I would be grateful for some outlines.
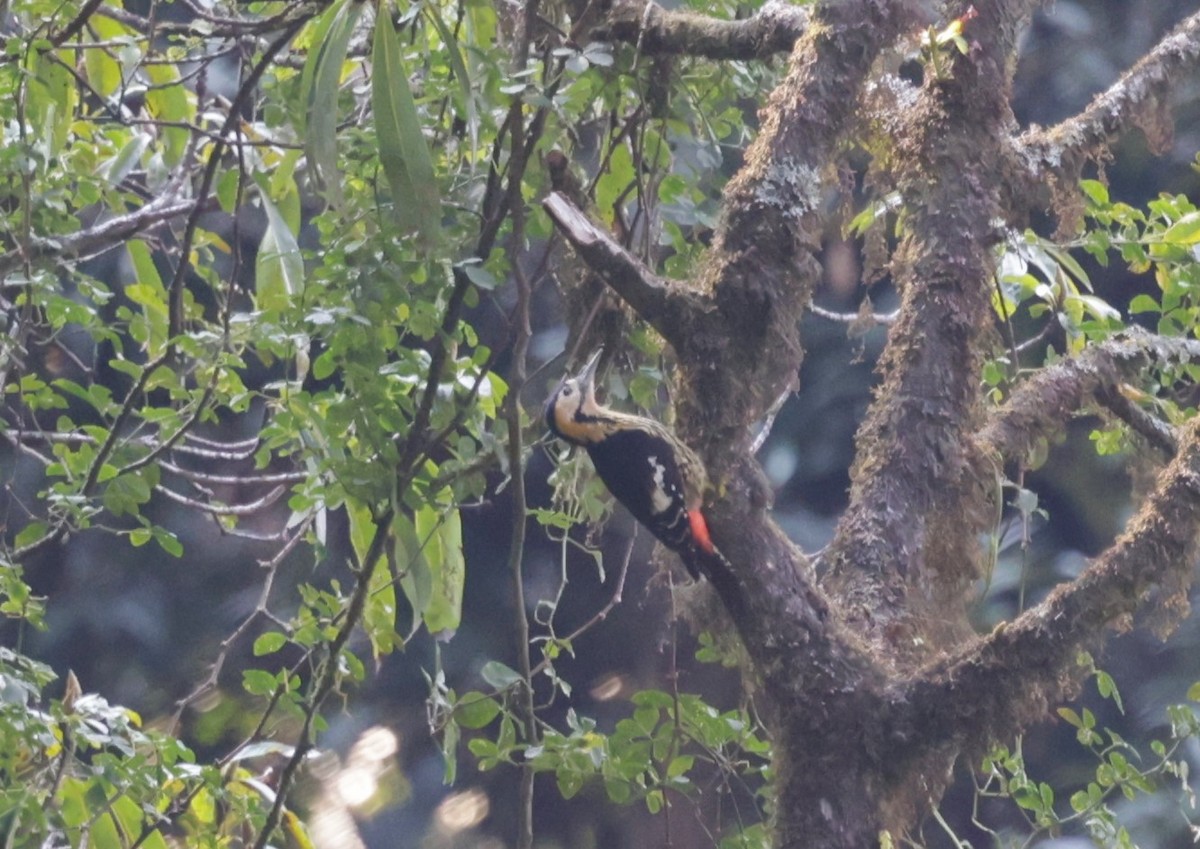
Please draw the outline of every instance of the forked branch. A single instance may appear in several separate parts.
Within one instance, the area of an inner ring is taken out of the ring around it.
[[[1058,587],[1043,603],[924,672],[898,701],[907,705],[905,721],[921,741],[940,739],[979,744],[1013,735],[1028,723],[1042,719],[1053,702],[1068,695],[1076,677],[1076,654],[1099,643],[1106,628],[1128,629],[1131,616],[1146,604],[1148,593],[1155,591],[1154,624],[1166,631],[1188,611],[1187,592],[1197,554],[1197,539],[1200,532],[1200,417],[1194,417],[1184,431],[1176,458],[1160,474],[1158,486],[1136,514],[1121,537],[1076,580]]]
[[[1015,389],[1007,402],[989,418],[977,437],[982,447],[1005,461],[1020,462],[1029,456],[1039,442],[1060,431],[1063,425],[1092,400],[1102,400],[1098,394],[1117,391],[1121,383],[1132,380],[1140,371],[1149,366],[1166,367],[1200,359],[1200,341],[1159,336],[1140,331],[1135,328],[1102,343],[1089,347],[1078,356],[1046,367]],[[1162,447],[1162,439],[1143,434]]]

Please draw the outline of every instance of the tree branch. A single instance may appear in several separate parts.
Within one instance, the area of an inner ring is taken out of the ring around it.
[[[1112,387],[1104,386],[1097,391],[1097,400],[1167,458],[1174,457],[1178,449],[1178,439],[1174,428],[1138,405],[1124,393],[1123,387]]]
[[[1040,441],[1060,432],[1063,425],[1083,406],[1103,391],[1116,390],[1121,382],[1131,379],[1147,365],[1170,366],[1200,359],[1200,340],[1157,336],[1133,328],[1114,338],[1088,348],[1078,356],[1044,368],[1014,390],[1006,403],[992,414],[978,436],[978,441],[985,452],[994,454],[1005,461],[1022,461],[1032,453]]]
[[[766,59],[775,54],[789,51],[807,29],[809,15],[806,9],[771,0],[748,19],[733,21],[721,20],[676,10],[667,10],[653,2],[621,2],[615,5],[604,22],[588,34],[593,40],[636,43],[640,53],[651,55],[688,55],[720,60]]]
[[[1147,593],[1157,586],[1155,609],[1159,631],[1169,631],[1188,610],[1187,591],[1196,559],[1200,519],[1200,417],[1193,417],[1187,426],[1176,457],[1161,474],[1155,492],[1147,499],[1120,538],[1075,581],[1060,586],[1041,604],[944,661],[931,666],[896,698],[905,708],[895,739],[918,739],[903,735],[918,734],[922,745],[941,739],[977,750],[991,741],[1010,736],[1026,725],[1044,717],[1049,706],[1069,693],[1077,676],[1074,669],[1077,653],[1098,643],[1106,626],[1127,630],[1130,616],[1147,602]]]
[[[677,348],[686,373],[679,399],[681,428],[703,439],[702,451],[719,479],[723,464],[731,464],[730,447],[747,444],[747,426],[761,417],[783,390],[792,383],[803,353],[797,327],[821,274],[822,195],[838,158],[837,145],[856,118],[861,91],[876,58],[902,34],[919,24],[908,4],[854,1],[813,6],[810,24],[790,55],[788,73],[766,103],[759,135],[745,153],[745,165],[725,188],[722,219],[696,282],[698,291],[711,292],[713,309],[697,313],[683,334],[683,349]]]
[[[990,330],[994,261],[991,248],[1003,235],[994,223],[1003,216],[1006,167],[1003,158],[1011,122],[1011,61],[1028,4],[995,0],[974,3],[976,14],[964,18],[964,35],[973,45],[966,54],[953,53],[947,75],[928,75],[917,99],[896,118],[896,181],[907,214],[904,237],[892,262],[902,301],[878,367],[884,378],[857,438],[849,507],[840,520],[829,553],[828,592],[843,601],[847,617],[903,664],[923,664],[929,654],[972,633],[964,615],[963,594],[979,575],[979,548],[970,529],[982,529],[992,517],[981,483],[992,476],[972,437],[980,414],[979,376],[983,360],[983,335]]]
[[[134,211],[108,219],[85,230],[53,239],[37,237],[32,238],[28,257],[23,256],[19,249],[0,255],[0,278],[16,270],[27,261],[33,262],[49,258],[63,261],[89,258],[121,245],[136,234],[152,226],[192,212],[196,206],[196,200],[180,198],[173,190],[161,194]]]
[[[697,307],[699,298],[659,278],[617,242],[610,234],[590,220],[585,213],[560,192],[553,192],[543,200],[543,206],[559,230],[587,265],[602,275],[609,286],[645,320],[675,347],[682,327],[681,314],[684,309]],[[690,294],[692,304],[686,304]]]
[[[1083,112],[1050,128],[1030,131],[1018,140],[1026,161],[1030,162],[1042,180],[1048,172],[1070,181],[1076,180],[1082,163],[1099,155],[1104,148],[1135,126],[1143,127],[1153,148],[1161,149],[1170,139],[1170,119],[1166,112],[1168,99],[1175,88],[1191,81],[1200,65],[1200,12],[1186,19],[1107,90],[1096,97]]]

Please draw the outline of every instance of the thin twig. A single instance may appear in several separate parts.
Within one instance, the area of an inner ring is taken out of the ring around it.
[[[622,602],[624,588],[637,536],[637,526],[635,525],[629,537],[617,574],[614,589],[607,602],[586,621],[565,637],[558,638],[560,642],[572,644],[581,636],[606,619],[609,614]],[[537,676],[549,668],[551,660],[544,659],[531,669],[531,675]]]

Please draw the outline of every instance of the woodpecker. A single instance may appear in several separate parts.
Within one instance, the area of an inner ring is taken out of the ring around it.
[[[679,554],[693,578],[698,578],[709,562],[722,557],[713,545],[701,507],[707,480],[703,462],[665,426],[650,418],[623,413],[601,406],[595,399],[594,377],[603,348],[596,350],[575,377],[565,378],[545,403],[545,420],[551,433],[569,443],[586,448],[597,473],[613,496],[667,548]]]

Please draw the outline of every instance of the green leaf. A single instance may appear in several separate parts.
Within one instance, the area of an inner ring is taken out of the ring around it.
[[[366,558],[377,528],[370,510],[364,503],[357,499],[348,497],[345,503],[345,508],[349,523],[349,530],[351,543],[360,564],[364,564]]]
[[[490,272],[484,267],[476,262],[471,263],[465,263],[460,266],[463,272],[467,277],[477,288],[490,291],[496,288],[499,284],[499,280]]]
[[[302,290],[304,282],[304,266],[295,236],[275,206],[265,192],[260,192],[260,198],[267,217],[267,226],[260,244],[256,262],[256,291],[260,308],[272,311],[284,311]]]
[[[625,804],[630,800],[632,793],[632,789],[629,782],[624,780],[606,778],[605,783],[605,789],[609,800],[617,804]]]
[[[498,661],[492,660],[484,664],[480,671],[480,675],[489,685],[498,690],[505,690],[515,685],[523,680],[522,676],[517,671]]]
[[[337,142],[338,98],[349,41],[364,3],[338,0],[318,19],[306,63],[302,73],[300,96],[307,106],[303,131],[306,149],[320,185],[324,188],[333,204],[340,207],[344,200],[340,175],[337,168]]]
[[[422,124],[409,84],[400,44],[385,4],[381,4],[376,21],[373,50],[372,97],[380,159],[393,196],[393,203],[399,225],[407,231],[418,233],[426,249],[437,243],[440,227],[441,203],[430,151],[422,131]]]
[[[1161,312],[1161,308],[1158,302],[1152,297],[1144,293],[1135,296],[1130,302],[1128,307],[1130,314],[1137,314],[1151,312]]]
[[[1068,707],[1060,707],[1056,710],[1060,717],[1076,728],[1082,728],[1083,724],[1076,711]]]
[[[457,90],[454,99],[455,106],[459,116],[466,124],[473,149],[478,147],[478,136],[479,126],[474,99],[472,95],[470,77],[460,49],[460,45],[453,33],[441,18],[438,5],[429,4],[424,7],[427,16],[432,22],[443,44],[444,52],[457,83]]]
[[[174,533],[163,528],[155,526],[152,531],[155,540],[162,549],[167,553],[177,558],[182,557],[184,549],[182,544]]]
[[[111,814],[103,813],[93,824],[89,832],[88,846],[98,849],[124,849],[119,833],[117,825]]]
[[[253,654],[256,656],[264,656],[278,651],[286,644],[287,640],[285,635],[276,631],[268,631],[258,636],[253,645]]]
[[[1200,211],[1193,211],[1184,215],[1172,224],[1163,232],[1161,237],[1162,241],[1167,243],[1187,246],[1200,242]]]
[[[1098,670],[1095,672],[1097,689],[1101,696],[1112,700],[1120,712],[1124,713],[1123,706],[1119,690],[1110,674],[1102,670]]]
[[[171,64],[143,64],[142,68],[149,77],[152,84],[146,98],[146,107],[152,116],[162,121],[178,123],[192,123],[195,119],[195,105],[193,97],[184,86],[178,67]],[[186,150],[191,132],[183,126],[169,126],[162,129],[165,142],[164,160],[169,165],[178,165]]]
[[[228,214],[232,214],[237,205],[238,191],[239,182],[241,178],[241,172],[237,170],[227,170],[217,179],[215,192],[222,210]]]
[[[114,57],[115,50],[110,49],[90,49],[82,51],[87,79],[93,89],[101,96],[107,98],[112,97],[121,86],[123,78],[121,65]],[[135,35],[123,25],[100,12],[88,18],[88,28],[94,33],[97,40],[111,42],[125,41],[131,49],[136,49],[136,45],[131,38]]]
[[[556,780],[558,789],[563,798],[569,800],[579,793],[583,786],[584,780],[583,775],[573,769],[565,768],[560,768],[556,773]]]
[[[48,530],[46,523],[39,521],[33,521],[26,525],[16,536],[14,540],[14,545],[18,548],[28,545],[41,538]],[[1194,686],[1200,687],[1200,683]]]
[[[136,473],[125,474],[111,479],[104,488],[101,499],[106,509],[112,512],[114,516],[136,515],[139,508],[150,500],[152,489],[158,475],[157,467],[151,466]]]
[[[667,773],[667,778],[676,778],[683,775],[692,769],[694,762],[694,756],[690,755],[681,755],[674,758],[668,766]]]
[[[147,331],[146,349],[152,358],[162,353],[167,340],[169,321],[169,310],[166,290],[155,264],[149,247],[142,240],[132,239],[125,243],[138,282],[126,287],[126,297],[142,308],[142,315]]]
[[[243,671],[243,686],[247,693],[252,695],[265,696],[272,694],[276,688],[276,678],[272,673],[258,669],[248,669]]]
[[[462,543],[461,517],[458,510],[453,508],[441,513],[431,507],[424,507],[415,514],[415,527],[419,540],[430,540],[425,546],[425,559],[429,568],[431,584],[429,602],[424,611],[423,618],[429,631],[436,634],[456,629],[460,623],[463,588],[465,580],[465,566]]]
[[[454,714],[459,724],[468,729],[479,729],[488,725],[500,712],[500,704],[494,699],[477,692],[471,692],[464,695],[455,706]]]
[[[380,562],[363,564],[371,570],[368,594],[364,610],[363,623],[364,629],[370,641],[375,659],[391,654],[403,641],[396,631],[397,607],[396,587],[389,570]]]
[[[455,782],[457,771],[457,747],[460,736],[459,726],[455,721],[449,721],[443,731],[442,740],[442,751],[444,762],[444,774],[443,779],[445,784],[450,785]]]
[[[635,173],[632,156],[629,148],[625,143],[619,142],[610,150],[607,170],[601,175],[596,187],[596,202],[602,216],[607,220],[612,220],[614,206],[625,194],[628,188],[635,179]]]
[[[400,572],[400,586],[413,610],[414,618],[413,627],[415,631],[417,622],[423,620],[425,612],[430,603],[432,592],[432,574],[423,549],[425,541],[420,539],[410,518],[399,513],[392,522],[395,533],[395,559]]]
[[[1095,180],[1080,180],[1080,188],[1094,205],[1099,206],[1108,206],[1110,201],[1107,186],[1100,182]]]
[[[75,81],[68,68],[73,66],[73,57],[66,51],[30,50],[30,83],[27,88],[27,108],[29,119],[46,143],[46,154],[50,157],[56,156],[66,144],[77,98]]]
[[[138,132],[126,143],[110,163],[105,177],[110,186],[116,187],[140,164],[141,158],[149,146],[151,140],[149,135]]]

